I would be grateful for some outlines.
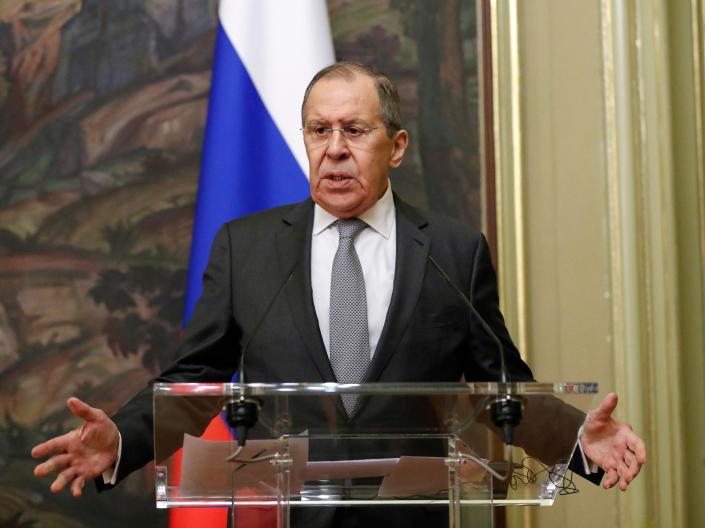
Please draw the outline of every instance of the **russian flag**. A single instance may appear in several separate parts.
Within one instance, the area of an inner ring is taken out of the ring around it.
[[[325,0],[221,0],[208,113],[202,159],[183,323],[188,322],[201,292],[201,283],[213,239],[219,227],[228,220],[264,209],[300,200],[308,196],[307,160],[300,130],[300,109],[305,87],[318,70],[335,62]]]
[[[206,128],[203,148],[183,320],[186,325],[201,294],[202,280],[213,240],[220,226],[231,219],[264,209],[301,200],[309,194],[307,178],[307,160],[301,134],[300,108],[306,86],[315,73],[335,61],[325,0],[221,0]],[[170,527],[225,526],[226,509],[171,509]],[[222,439],[229,431],[217,418],[206,433],[206,437]]]

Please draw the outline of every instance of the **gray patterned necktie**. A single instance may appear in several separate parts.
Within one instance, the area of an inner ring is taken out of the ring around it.
[[[351,219],[340,219],[336,222],[339,232],[339,245],[333,261],[331,280],[330,307],[330,359],[333,370],[339,383],[362,383],[370,361],[369,333],[365,284],[361,265],[353,244],[355,236],[368,226],[365,222],[356,218]],[[353,394],[342,395],[343,403],[349,417],[353,413],[358,397]]]

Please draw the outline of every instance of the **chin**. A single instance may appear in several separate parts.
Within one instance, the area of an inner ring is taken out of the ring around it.
[[[323,196],[317,195],[319,196],[313,196],[313,200],[330,213],[341,218],[346,217],[353,217],[363,212],[366,208],[364,205],[364,200],[356,199],[350,199],[349,197]]]
[[[361,204],[355,204],[339,203],[329,202],[319,203],[322,207],[332,214],[340,218],[350,218],[363,213],[365,209]]]

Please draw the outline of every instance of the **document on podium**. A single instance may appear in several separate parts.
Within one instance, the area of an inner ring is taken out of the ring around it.
[[[401,456],[398,463],[388,475],[383,480],[378,492],[379,498],[426,496],[430,497],[447,492],[448,486],[448,468],[443,457]],[[462,482],[473,482],[482,480],[486,474],[486,470],[476,463],[471,461],[466,461],[459,469]]]
[[[250,439],[237,457],[240,462],[227,460],[235,451],[239,445],[234,441],[211,441],[184,434],[180,489],[181,497],[228,497],[233,493],[233,489],[261,490],[265,495],[270,495],[276,487],[276,469],[267,459],[257,462],[246,462],[268,456],[283,452],[283,441],[276,439],[258,440]],[[289,451],[293,461],[291,472],[291,493],[298,493],[301,487],[303,473],[308,457],[308,437],[302,436],[289,438]]]
[[[209,441],[186,434],[184,438],[180,487],[181,497],[229,497],[233,494],[247,496],[272,496],[276,494],[276,469],[268,460],[247,462],[253,460],[283,452],[283,441],[278,439],[257,440],[251,439],[237,457],[237,461],[227,461],[237,447],[237,441]],[[379,499],[415,496],[435,496],[448,490],[448,470],[443,457],[403,456],[396,458],[320,461],[308,461],[308,436],[289,437],[289,453],[292,459],[290,487],[292,496],[300,495],[304,482],[344,480],[363,478],[382,478],[377,495]],[[472,462],[463,464],[460,469],[462,481],[468,482],[483,479],[486,472],[481,466]]]

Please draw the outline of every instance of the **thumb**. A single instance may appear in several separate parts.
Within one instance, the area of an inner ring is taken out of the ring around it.
[[[594,410],[592,414],[594,419],[602,421],[605,421],[610,419],[618,403],[618,397],[616,393],[608,393],[605,397],[597,409]]]
[[[87,422],[97,422],[101,415],[99,410],[90,406],[78,398],[72,397],[67,400],[67,406],[71,412],[71,413]]]

